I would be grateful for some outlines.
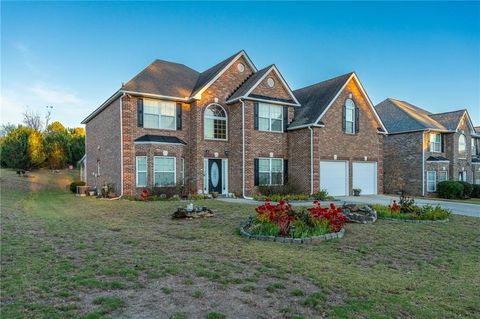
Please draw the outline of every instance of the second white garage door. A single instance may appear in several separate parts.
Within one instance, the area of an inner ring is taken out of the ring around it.
[[[343,196],[348,195],[348,162],[344,161],[320,161],[320,186],[322,190],[325,189],[328,191],[329,195],[336,196]]]
[[[353,169],[352,176],[353,188],[357,188],[361,189],[361,195],[368,195],[377,194],[377,162],[353,162],[352,171]]]

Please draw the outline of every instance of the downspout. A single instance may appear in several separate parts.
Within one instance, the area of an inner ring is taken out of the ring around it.
[[[120,199],[123,195],[124,175],[124,168],[123,161],[124,163],[123,154],[123,98],[126,94],[124,91],[123,93],[120,97],[120,154],[121,152],[120,159],[121,168],[120,181],[120,195],[117,197],[111,199],[111,200],[115,200]]]
[[[425,148],[424,141],[425,133],[423,130],[422,135],[422,196],[425,196]]]
[[[311,125],[308,127],[310,131],[310,187],[311,189],[310,194],[312,195],[314,192],[314,165],[313,161],[314,157],[313,154],[314,150],[313,141],[313,129]]]
[[[244,101],[243,99],[239,99],[242,105],[242,197],[246,199],[254,199],[251,197],[247,197],[245,194],[245,106]]]

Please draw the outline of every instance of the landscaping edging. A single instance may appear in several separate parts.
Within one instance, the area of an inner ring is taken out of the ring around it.
[[[253,235],[247,232],[244,228],[250,225],[249,221],[240,225],[240,234],[241,236],[249,239],[258,240],[280,242],[285,243],[304,244],[317,243],[322,241],[334,239],[338,239],[343,237],[345,233],[345,228],[342,228],[340,231],[326,234],[325,235],[308,237],[304,238],[295,238],[279,236],[271,236]]]
[[[382,217],[378,216],[378,219],[386,220],[391,221],[395,221],[411,223],[424,224],[445,224],[449,222],[449,220],[448,218],[443,220],[422,220],[402,219],[392,218],[386,217]]]

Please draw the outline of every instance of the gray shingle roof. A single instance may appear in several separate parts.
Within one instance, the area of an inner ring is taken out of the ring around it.
[[[175,63],[161,60],[156,60],[148,66],[123,86],[123,90],[160,95],[185,98],[185,97],[189,97],[196,84],[200,74],[196,71],[182,64]]]
[[[244,96],[251,88],[255,86],[258,82],[269,70],[272,66],[272,65],[269,66],[254,73],[243,82],[239,87],[227,100],[231,101],[240,97]]]
[[[389,134],[404,132],[424,130],[429,129],[445,131],[448,129],[436,120],[431,117],[431,113],[423,109],[406,102],[389,98],[374,106]]]
[[[453,131],[456,130],[459,124],[460,120],[464,114],[466,110],[458,110],[458,111],[439,113],[430,115],[430,117],[434,119],[438,122],[440,123],[448,129]]]
[[[176,144],[182,144],[186,145],[186,142],[174,136],[153,135],[144,135],[134,140],[136,141],[134,142],[153,142],[157,143]]]
[[[354,73],[352,72],[346,74],[324,81],[293,91],[295,96],[301,105],[301,107],[297,108],[294,120],[289,126],[289,128],[293,128],[304,125],[313,124],[327,107],[345,83],[351,76]]]

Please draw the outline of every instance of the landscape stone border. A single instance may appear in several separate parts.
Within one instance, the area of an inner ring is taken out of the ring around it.
[[[339,239],[343,237],[345,233],[345,228],[342,228],[339,232],[334,232],[319,236],[315,236],[303,238],[295,238],[279,236],[273,236],[253,235],[249,233],[245,230],[245,227],[249,226],[251,222],[247,221],[240,225],[240,232],[241,236],[249,239],[258,240],[279,242],[284,243],[303,244],[307,244],[320,243],[318,242],[334,239]]]
[[[380,217],[379,215],[378,219],[386,220],[391,221],[404,222],[408,223],[427,224],[445,224],[449,222],[449,219],[437,220],[419,220],[405,219],[401,219],[385,217]]]

